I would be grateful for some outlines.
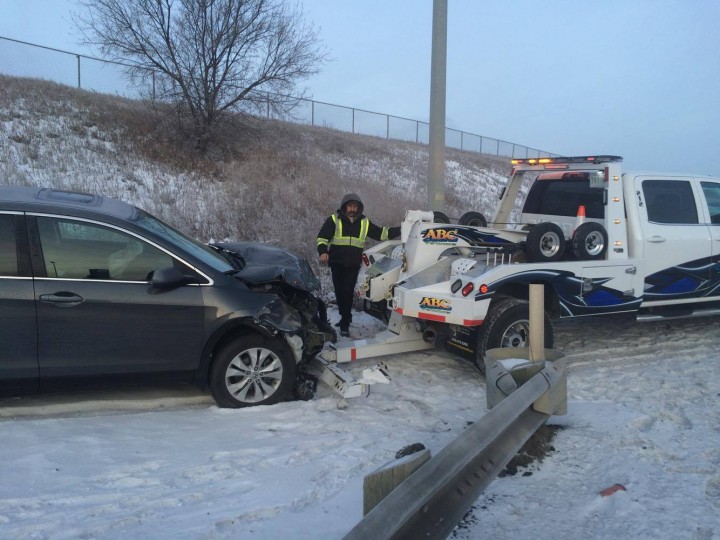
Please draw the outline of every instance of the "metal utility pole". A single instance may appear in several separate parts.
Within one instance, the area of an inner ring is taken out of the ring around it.
[[[430,125],[429,132],[429,160],[428,183],[428,210],[445,211],[445,187],[444,182],[445,160],[445,123],[446,89],[447,26],[447,0],[433,0],[432,52],[431,57]]]

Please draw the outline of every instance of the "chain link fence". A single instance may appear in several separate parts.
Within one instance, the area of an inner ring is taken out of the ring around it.
[[[133,98],[145,97],[153,94],[152,88],[138,88],[126,77],[123,64],[0,36],[0,73],[11,76],[39,78],[87,90]],[[429,144],[429,123],[382,113],[306,99],[301,99],[288,115],[281,116],[273,115],[268,106],[266,117],[324,127],[365,135]],[[445,138],[447,147],[511,158],[526,158],[547,157],[557,155],[548,152],[514,143],[446,127]]]

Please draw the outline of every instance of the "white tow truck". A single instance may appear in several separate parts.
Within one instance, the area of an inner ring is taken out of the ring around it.
[[[368,312],[388,322],[388,329],[370,340],[343,342],[323,352],[321,361],[327,364],[439,346],[472,360],[483,372],[485,350],[495,347],[528,347],[529,323],[528,293],[530,284],[544,285],[545,346],[553,348],[552,319],[632,312],[639,321],[720,314],[720,179],[693,175],[622,171],[622,158],[615,156],[516,159],[495,215],[489,223],[478,212],[467,212],[457,224],[436,222],[437,213],[409,210],[401,226],[401,239],[383,242],[364,252],[365,267],[357,288]],[[349,396],[380,378],[376,369],[359,381],[349,381]]]

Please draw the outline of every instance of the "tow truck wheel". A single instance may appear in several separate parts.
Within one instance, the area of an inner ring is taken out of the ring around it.
[[[604,258],[607,247],[608,236],[604,227],[597,223],[591,222],[587,222],[580,225],[576,230],[574,234],[572,243],[573,251],[578,260],[596,260]]]
[[[478,227],[487,227],[487,221],[483,214],[477,212],[471,211],[467,212],[461,216],[458,223],[461,225],[466,225]]]
[[[485,354],[488,349],[512,347],[529,347],[529,305],[527,301],[514,298],[504,298],[493,303],[479,333],[477,351],[475,357],[475,363],[480,372],[485,374]],[[552,348],[554,340],[553,327],[548,314],[544,313],[545,348]]]
[[[525,246],[527,258],[529,262],[550,262],[559,260],[563,255],[565,247],[565,238],[561,228],[557,225],[551,222],[542,222],[535,225],[528,233]]]
[[[266,338],[258,334],[253,334],[238,338],[221,349],[211,367],[209,385],[213,397],[221,407],[236,408],[277,403],[285,399],[293,388],[297,377],[296,363],[283,338]]]
[[[449,224],[451,223],[450,219],[447,215],[442,212],[438,211],[433,211],[433,217],[434,223]]]

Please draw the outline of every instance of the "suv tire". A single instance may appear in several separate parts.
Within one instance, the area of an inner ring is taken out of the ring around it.
[[[257,334],[250,334],[234,340],[221,349],[212,365],[209,384],[212,395],[221,407],[236,408],[249,406],[273,404],[282,401],[291,393],[297,378],[297,367],[290,351],[282,338],[267,338]]]

